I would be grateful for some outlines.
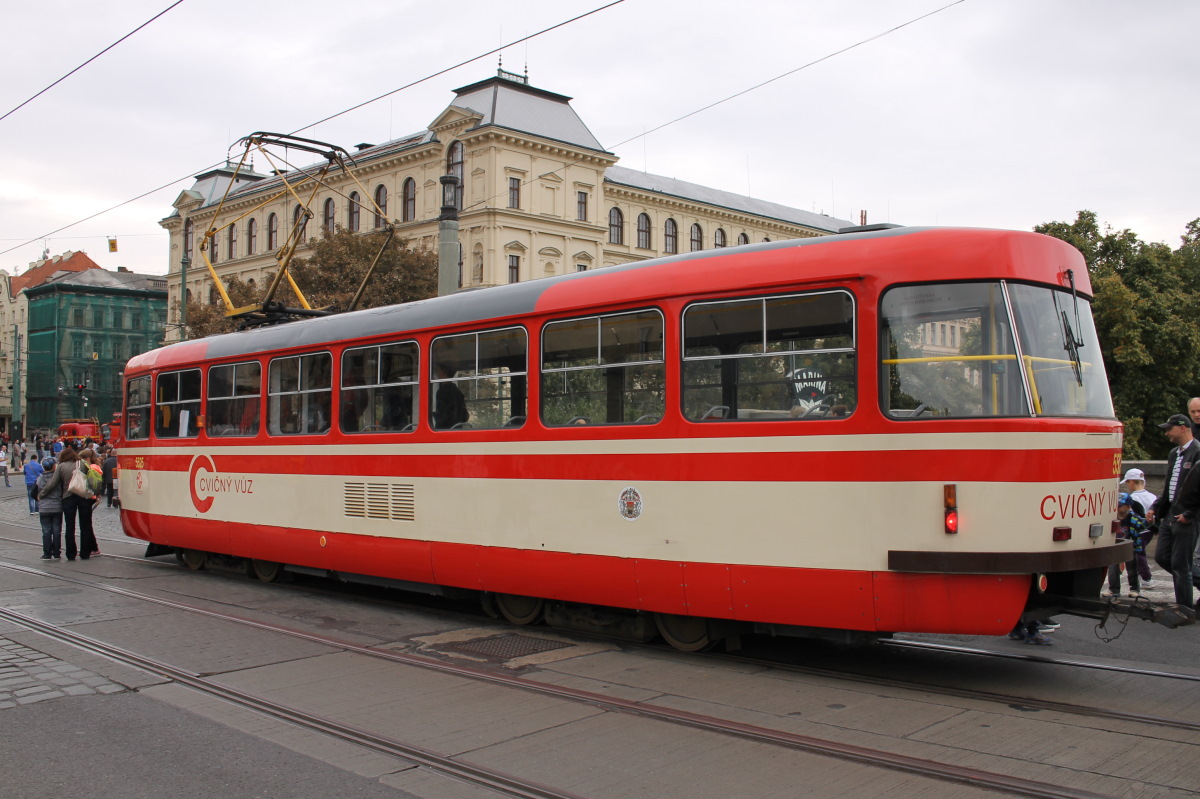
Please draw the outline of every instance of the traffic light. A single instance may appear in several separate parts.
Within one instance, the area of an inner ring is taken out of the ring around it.
[[[81,383],[74,386],[77,390],[80,395],[82,395],[87,385]]]

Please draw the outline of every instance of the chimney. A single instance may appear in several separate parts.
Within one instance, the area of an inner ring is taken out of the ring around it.
[[[123,266],[118,266],[117,268],[117,272],[122,273],[129,272],[128,268]]]

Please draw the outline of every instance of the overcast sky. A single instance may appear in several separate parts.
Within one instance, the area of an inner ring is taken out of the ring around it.
[[[969,0],[644,137],[653,128],[943,7],[951,0],[628,0],[504,52],[504,69],[528,73],[533,86],[573,97],[575,111],[622,165],[843,218],[917,225],[962,225],[1024,229],[1091,209],[1108,225],[1176,246],[1187,222],[1200,216],[1200,3],[1193,0]],[[254,130],[288,132],[603,4],[605,0],[460,1],[451,5],[413,0],[337,3],[306,0],[188,0],[0,123],[0,268],[23,270],[42,253],[84,249],[100,266],[161,274],[167,271],[167,236],[158,224],[195,173],[225,158],[233,141]],[[44,0],[6,4],[0,39],[0,116],[170,5],[171,0]],[[304,132],[349,149],[359,142],[379,143],[424,129],[453,100],[453,90],[496,74],[494,55]],[[167,189],[47,237],[50,232],[173,181]],[[119,240],[119,253],[108,254],[105,238]]]

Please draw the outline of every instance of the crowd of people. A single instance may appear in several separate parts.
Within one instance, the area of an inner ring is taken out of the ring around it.
[[[90,439],[54,440],[44,447],[45,442],[39,437],[35,442],[36,456],[22,466],[31,514],[38,516],[42,533],[43,560],[61,559],[65,543],[66,560],[87,559],[99,552],[92,522],[93,511],[105,497],[110,508],[114,503],[114,476],[117,463],[116,449]],[[0,461],[7,465],[7,448],[0,443]],[[76,522],[79,527],[78,544],[76,540]]]

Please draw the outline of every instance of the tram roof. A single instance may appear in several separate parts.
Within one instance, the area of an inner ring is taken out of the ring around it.
[[[981,229],[899,227],[888,230],[787,240],[683,254],[495,287],[463,291],[446,296],[263,327],[168,345],[130,360],[127,371],[257,354],[488,321],[502,325],[535,313],[588,310],[618,303],[652,302],[663,297],[776,287],[790,281],[848,278],[857,272],[886,274],[888,282],[963,279],[985,254],[1002,255],[1014,262],[1030,251],[1062,253],[1061,260],[1040,259],[1039,272],[1014,274],[1066,286],[1063,269],[1074,268],[1078,293],[1090,298],[1091,288],[1081,254],[1062,241],[1036,233]],[[853,248],[853,255],[833,270],[826,258],[819,274],[797,274],[795,260],[777,257],[785,251],[814,249],[812,255],[839,255],[842,247]],[[753,262],[731,268],[726,259],[743,259],[753,255]],[[929,257],[935,249],[949,262],[943,266]],[[882,264],[878,269],[863,269],[866,259]],[[1004,277],[999,270],[986,272],[988,277]]]

